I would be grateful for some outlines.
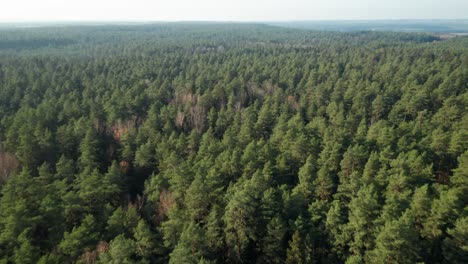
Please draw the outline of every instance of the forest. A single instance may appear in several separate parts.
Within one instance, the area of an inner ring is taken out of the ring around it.
[[[0,263],[39,263],[43,264],[90,263],[298,263],[468,263],[468,37],[440,38],[431,34],[362,31],[330,32],[276,27],[257,23],[201,23],[159,23],[144,25],[75,26],[0,29]]]

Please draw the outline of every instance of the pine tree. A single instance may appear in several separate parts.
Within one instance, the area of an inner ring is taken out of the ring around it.
[[[96,210],[102,206],[103,206],[106,199],[105,190],[106,186],[103,185],[103,175],[97,170],[99,169],[95,169],[91,171],[87,170],[83,172],[78,176],[77,180],[78,188],[79,188],[78,193],[79,198],[81,199],[83,204],[92,210]]]
[[[261,254],[259,257],[258,262],[263,263],[283,263],[285,255],[285,249],[284,251],[285,243],[286,227],[283,221],[279,217],[275,217],[271,219],[266,228],[266,232],[265,236],[261,240],[261,245],[260,250]]]
[[[331,197],[334,191],[335,185],[332,174],[331,173],[325,166],[322,166],[319,170],[317,174],[317,178],[314,180],[314,184],[315,195],[316,197],[322,200],[327,200],[331,199]]]
[[[141,167],[151,167],[155,165],[156,164],[155,157],[155,148],[153,142],[150,140],[143,144],[139,147],[135,153],[135,164]]]
[[[352,239],[349,244],[350,252],[354,255],[362,256],[366,250],[369,250],[373,248],[375,229],[375,221],[379,214],[380,206],[378,202],[378,198],[374,187],[371,185],[362,187],[355,198],[352,199],[349,205],[349,222],[346,228],[346,232],[353,234]]]
[[[467,263],[468,259],[468,217],[460,217],[455,223],[455,227],[447,230],[448,236],[444,239],[442,247],[443,250],[444,260],[450,263]]]
[[[296,231],[289,242],[289,247],[287,251],[286,263],[289,264],[301,264],[306,263],[306,260],[305,251],[302,239],[300,233]]]
[[[123,211],[121,207],[118,207],[107,220],[107,226],[106,230],[107,234],[110,239],[115,237],[120,234],[125,232],[127,230],[126,221],[126,215],[124,211]]]
[[[365,147],[360,145],[354,145],[356,146],[349,147],[343,155],[343,157],[340,163],[341,171],[338,173],[340,181],[338,192],[350,198],[356,195],[360,188],[361,188],[362,182],[361,176],[364,165],[367,159],[367,155]]]
[[[72,232],[65,232],[63,240],[59,243],[59,248],[62,253],[69,256],[73,259],[77,257],[83,252],[88,249],[92,249],[98,241],[99,234],[97,232],[95,218],[91,215],[87,215],[79,226],[73,228]]]
[[[310,154],[308,158],[307,159],[305,164],[300,168],[298,174],[299,182],[297,186],[295,187],[294,192],[299,193],[304,197],[305,201],[308,201],[312,196],[314,192],[313,185],[315,178],[316,163],[311,155]]]
[[[257,240],[256,230],[257,222],[256,216],[257,202],[254,195],[260,190],[256,189],[251,189],[249,185],[251,182],[246,182],[242,187],[233,194],[233,196],[226,206],[224,220],[225,218],[225,231],[226,243],[229,249],[230,255],[233,259],[238,261],[242,259],[245,252],[253,242]]]
[[[118,202],[121,200],[120,197],[124,190],[125,185],[125,181],[119,166],[117,162],[113,161],[107,172],[104,176],[102,180],[102,184],[104,188],[103,193],[104,191],[105,200],[115,205],[118,205]]]
[[[35,169],[39,162],[38,152],[37,151],[39,148],[35,137],[33,136],[31,131],[29,131],[33,129],[26,126],[20,130],[19,144],[17,147],[17,151],[16,155],[23,166],[31,170]]]
[[[138,263],[132,259],[135,254],[135,241],[127,238],[123,235],[119,235],[110,242],[108,251],[100,256],[100,263],[110,263],[114,264],[123,263],[127,264],[134,263]]]
[[[14,250],[14,262],[17,263],[24,263],[26,264],[31,263],[36,263],[36,261],[40,253],[37,247],[36,247],[32,245],[29,236],[28,238],[28,233],[32,230],[28,229],[25,229],[19,236],[16,242],[20,245]]]
[[[170,255],[170,259],[169,263],[197,263],[207,252],[205,235],[201,227],[196,224],[190,223],[188,227],[182,232],[179,242]]]
[[[59,159],[55,166],[56,176],[57,178],[62,180],[67,184],[68,184],[72,183],[74,179],[75,169],[73,160],[69,159],[67,159],[63,154]]]
[[[155,236],[150,229],[148,225],[143,219],[140,219],[137,226],[134,230],[134,235],[136,242],[136,252],[138,255],[147,259],[150,259],[153,254],[156,253],[156,238]]]
[[[330,237],[329,243],[333,246],[332,251],[336,252],[336,253],[340,258],[344,257],[346,250],[347,243],[350,241],[352,234],[346,231],[347,211],[345,205],[340,200],[334,200],[327,214],[325,223],[327,232]]]
[[[429,186],[427,185],[423,185],[415,190],[412,200],[411,205],[411,210],[415,218],[415,223],[418,228],[421,229],[430,213],[431,205],[431,200],[429,196]]]
[[[415,230],[413,216],[408,209],[399,219],[392,221],[386,223],[382,230],[378,235],[376,239],[376,245],[374,250],[368,252],[366,256],[367,261],[373,263],[417,263],[421,258],[419,245],[420,247],[418,232]]]
[[[48,228],[48,223],[44,221],[45,215],[41,215],[41,204],[47,192],[43,185],[39,182],[37,177],[32,177],[31,172],[27,169],[23,169],[20,174],[10,177],[6,184],[1,190],[0,205],[0,252],[7,257],[11,257],[15,249],[21,251],[31,249],[36,251],[35,247],[30,244],[31,239],[44,239],[38,236],[35,236],[36,232],[42,232]],[[17,248],[16,242],[25,243]],[[30,253],[34,255],[34,252]]]
[[[99,163],[102,158],[100,148],[100,144],[97,133],[92,126],[87,129],[87,130],[85,135],[80,145],[79,149],[80,151],[79,164],[81,171],[99,169]]]
[[[204,222],[205,218],[208,216],[209,212],[210,200],[208,195],[210,192],[206,183],[201,177],[196,177],[192,182],[190,186],[186,191],[185,204],[187,205],[187,209],[193,220],[199,222]]]
[[[222,208],[215,204],[211,209],[211,210],[207,218],[206,229],[205,233],[207,242],[206,242],[208,247],[214,256],[219,257],[222,251],[225,247],[224,235],[222,213],[223,213]]]

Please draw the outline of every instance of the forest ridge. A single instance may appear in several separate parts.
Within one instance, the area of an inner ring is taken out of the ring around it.
[[[14,29],[0,28],[0,263],[367,263],[468,263],[468,36],[444,40],[428,34],[359,31],[342,33],[283,28],[258,24],[162,23],[151,25],[72,26]]]

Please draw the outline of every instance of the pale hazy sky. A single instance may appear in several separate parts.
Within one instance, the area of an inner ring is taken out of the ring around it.
[[[0,0],[0,21],[4,22],[19,21],[98,21],[192,21],[239,21],[292,20],[348,20],[399,19],[445,19],[468,18],[468,0]]]

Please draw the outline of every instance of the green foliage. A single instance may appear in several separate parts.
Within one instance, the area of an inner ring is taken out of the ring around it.
[[[468,259],[468,243],[467,245],[468,237],[468,217],[464,217],[457,220],[453,229],[448,229],[447,232],[449,236],[444,239],[442,248],[443,248],[444,259],[448,262],[453,263],[465,263]]]
[[[91,215],[87,215],[79,226],[73,228],[72,232],[65,232],[63,239],[58,246],[61,252],[74,258],[78,257],[82,253],[86,250],[94,247],[98,240],[98,233],[96,233],[96,224],[94,217]]]
[[[378,217],[380,206],[378,202],[378,197],[374,187],[372,186],[365,186],[358,192],[356,197],[352,199],[349,205],[349,222],[347,225],[346,232],[352,233],[352,238],[348,245],[350,246],[350,251],[355,255],[362,255],[373,247],[375,232],[375,221]]]
[[[100,262],[104,263],[123,264],[138,263],[134,261],[133,262],[132,257],[135,253],[135,241],[128,239],[123,235],[120,235],[113,239],[110,243],[108,251],[100,256]]]
[[[386,223],[382,230],[377,236],[375,249],[368,253],[369,262],[374,263],[417,263],[420,259],[420,246],[418,234],[414,227],[413,215],[407,210],[400,219]]]
[[[79,148],[80,153],[79,164],[82,169],[92,170],[99,167],[99,160],[101,156],[100,153],[101,149],[100,148],[98,139],[98,135],[93,127],[88,128]]]
[[[21,233],[17,240],[19,246],[15,249],[14,254],[14,262],[17,263],[35,263],[39,254],[38,249],[33,246],[27,236],[27,233],[31,230],[26,230]]]
[[[134,237],[136,241],[136,253],[140,256],[146,258],[151,258],[151,257],[156,251],[157,242],[155,234],[153,234],[149,227],[143,219],[141,219],[138,223],[137,227],[134,228]]]
[[[309,248],[308,248],[303,239],[298,231],[296,231],[289,242],[289,247],[287,250],[286,260],[285,263],[291,264],[295,264],[312,263],[313,254]]]
[[[261,242],[261,248],[262,256],[259,257],[259,261],[263,263],[282,263],[284,259],[285,238],[287,229],[284,222],[278,217],[273,217],[269,222],[266,228],[266,233]]]
[[[468,80],[468,42],[466,36],[439,41],[437,37],[424,34],[380,32],[323,32],[292,29],[256,24],[174,23],[144,25],[81,26],[46,28],[0,29],[0,263],[358,263],[466,263],[468,176],[467,124]]]

